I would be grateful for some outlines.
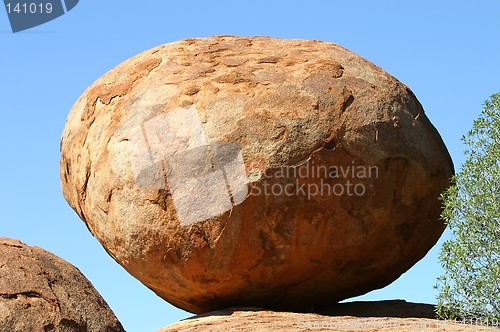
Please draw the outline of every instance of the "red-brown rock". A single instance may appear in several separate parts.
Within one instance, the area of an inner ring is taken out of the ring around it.
[[[92,285],[82,274],[78,269],[56,256],[40,248],[28,246],[16,240],[0,238],[0,331],[11,332],[25,332],[29,331],[38,332],[62,331],[87,332],[123,332],[123,328],[109,307]]]
[[[453,165],[443,142],[410,89],[379,68],[340,46],[317,41],[285,40],[262,37],[249,38],[224,36],[181,41],[157,47],[122,63],[94,83],[75,104],[69,115],[62,139],[61,181],[65,198],[109,253],[133,275],[160,296],[178,307],[197,313],[238,305],[302,310],[326,305],[388,285],[424,256],[441,235],[444,227],[439,218],[441,207],[438,198],[453,173]]]
[[[158,330],[158,332],[278,332],[300,331],[305,332],[323,331],[334,332],[380,332],[461,332],[498,331],[498,322],[488,322],[479,320],[458,320],[452,321],[438,320],[434,318],[434,306],[428,304],[410,303],[400,300],[393,301],[357,302],[340,304],[320,314],[316,313],[301,313],[269,311],[256,308],[234,308],[222,310],[192,317]]]

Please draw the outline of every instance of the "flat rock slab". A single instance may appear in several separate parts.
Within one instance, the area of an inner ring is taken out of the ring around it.
[[[161,329],[155,332],[281,332],[301,331],[308,332],[319,331],[342,332],[346,331],[375,332],[381,331],[394,332],[440,332],[499,331],[496,327],[481,326],[478,322],[462,323],[433,319],[434,305],[411,303],[399,301],[356,302],[341,304],[322,314],[310,313],[277,312],[254,308],[237,308],[212,312],[190,318]]]

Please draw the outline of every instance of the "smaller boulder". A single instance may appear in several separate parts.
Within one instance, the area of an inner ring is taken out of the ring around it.
[[[0,238],[0,331],[17,332],[31,331],[36,332],[62,331],[73,332],[119,332],[124,331],[122,326],[108,305],[92,285],[79,270],[62,259],[38,247],[32,247],[16,240],[5,238]]]

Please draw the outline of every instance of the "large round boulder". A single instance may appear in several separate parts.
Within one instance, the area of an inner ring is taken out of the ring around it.
[[[71,110],[62,137],[61,181],[65,198],[113,258],[134,276],[164,299],[181,308],[198,313],[236,305],[299,310],[326,305],[388,285],[421,259],[435,243],[443,231],[439,195],[448,186],[453,170],[451,159],[438,133],[426,116],[422,107],[410,89],[378,67],[340,46],[319,41],[285,40],[263,37],[252,38],[221,36],[186,40],[160,46],[131,58],[110,71],[87,89]]]
[[[60,258],[38,247],[32,247],[13,239],[0,238],[0,331],[7,332],[24,332],[28,331],[39,332],[61,331],[68,332],[124,332],[123,328],[107,304],[97,291],[81,272],[73,266]]]

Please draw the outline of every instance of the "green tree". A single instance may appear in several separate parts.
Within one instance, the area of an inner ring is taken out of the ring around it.
[[[437,281],[438,297],[437,314],[440,318],[459,319],[479,318],[500,321],[500,92],[490,97],[484,104],[484,108],[479,118],[474,121],[473,128],[461,140],[467,145],[466,160],[460,172],[453,177],[453,184],[442,196],[444,208],[442,217],[452,232],[452,238],[443,244],[439,258],[445,272]]]

